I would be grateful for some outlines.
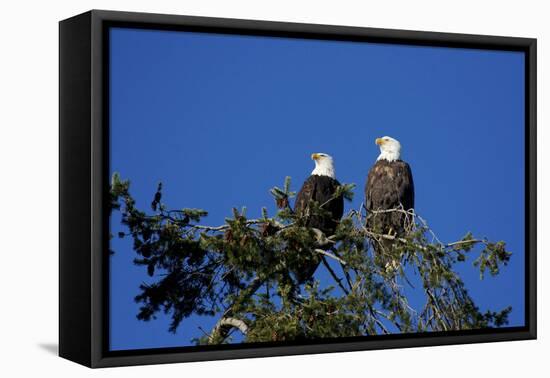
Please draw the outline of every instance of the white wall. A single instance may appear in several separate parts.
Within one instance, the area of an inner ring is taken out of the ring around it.
[[[0,39],[0,157],[2,184],[0,188],[0,307],[0,375],[7,377],[34,375],[59,376],[151,376],[203,377],[290,376],[297,374],[312,376],[443,376],[447,377],[514,375],[542,376],[542,371],[548,372],[548,327],[545,321],[548,316],[548,301],[542,300],[550,282],[543,273],[547,267],[548,239],[539,238],[539,340],[535,341],[347,353],[112,369],[97,371],[89,370],[54,356],[57,341],[58,151],[57,101],[58,21],[91,8],[241,18],[437,31],[535,37],[539,39],[538,123],[539,127],[539,235],[544,235],[549,225],[546,219],[550,211],[548,199],[549,176],[544,163],[549,162],[550,152],[546,145],[550,140],[547,128],[549,77],[545,69],[549,65],[550,29],[544,0],[500,1],[463,0],[452,3],[439,0],[362,1],[222,0],[126,1],[4,1],[1,6]]]

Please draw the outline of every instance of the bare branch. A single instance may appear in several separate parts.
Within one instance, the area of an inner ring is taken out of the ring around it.
[[[208,226],[193,224],[191,224],[187,227],[209,231],[222,231],[230,228],[230,224],[226,224],[218,226]],[[262,224],[271,223],[278,227],[282,228],[286,226],[277,221],[272,219],[266,221],[266,219],[250,219],[243,222],[247,225]]]
[[[218,322],[208,337],[209,343],[213,343],[217,335],[222,333],[222,329],[224,329],[223,333],[228,333],[231,328],[235,328],[239,330],[243,335],[246,335],[248,331],[248,327],[246,323],[242,320],[236,318],[230,317],[224,317]]]
[[[333,278],[346,295],[349,295],[349,291],[344,287],[342,283],[342,279],[338,277],[334,271],[326,260],[324,256],[321,256],[322,260],[323,263]]]
[[[315,249],[314,252],[326,256],[335,260],[339,262],[340,264],[344,265],[348,264],[345,261],[338,257],[332,254],[321,249]]]
[[[487,241],[480,239],[472,239],[470,240],[463,240],[445,244],[445,248],[466,244],[471,244],[484,243]]]

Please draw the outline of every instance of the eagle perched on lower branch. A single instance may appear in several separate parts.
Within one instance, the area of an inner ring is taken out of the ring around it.
[[[408,222],[412,222],[411,216],[405,213],[414,209],[414,187],[413,178],[410,166],[405,161],[401,160],[401,145],[399,141],[387,136],[374,140],[380,149],[380,154],[375,163],[369,172],[365,188],[366,206],[368,213],[366,227],[377,233],[399,237],[404,235]],[[376,252],[380,252],[381,247],[391,246],[391,243],[378,242],[374,241],[373,246]],[[394,209],[399,211],[386,211]]]
[[[330,155],[323,153],[315,153],[310,156],[316,165],[310,176],[304,183],[297,195],[295,203],[294,212],[305,220],[304,226],[318,229],[324,233],[326,237],[333,235],[344,211],[344,199],[342,195],[335,196],[337,189],[340,185],[339,181],[335,177],[334,161]],[[298,282],[303,283],[311,278],[320,263],[320,259],[316,257],[307,266],[303,266],[296,270],[295,275]],[[322,213],[316,213],[312,207],[314,202],[321,207]]]

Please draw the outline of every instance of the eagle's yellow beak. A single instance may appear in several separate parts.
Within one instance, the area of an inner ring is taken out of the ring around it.
[[[314,153],[311,155],[311,159],[313,160],[317,160],[319,157],[320,156],[316,153]]]
[[[381,145],[385,142],[384,141],[382,138],[376,138],[375,143],[375,144],[380,146]]]

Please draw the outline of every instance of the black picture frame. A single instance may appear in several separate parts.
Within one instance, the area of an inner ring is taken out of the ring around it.
[[[101,367],[288,355],[334,352],[532,339],[536,338],[536,69],[536,39],[336,26],[167,15],[93,10],[62,21],[59,25],[59,101],[60,153],[59,296],[59,356],[90,367]],[[526,155],[525,178],[525,233],[526,237],[525,256],[525,327],[405,335],[397,334],[280,345],[267,343],[134,350],[130,351],[108,351],[108,206],[108,120],[108,28],[113,26],[153,29],[196,31],[264,36],[275,36],[449,47],[521,51],[525,53],[525,147]]]

